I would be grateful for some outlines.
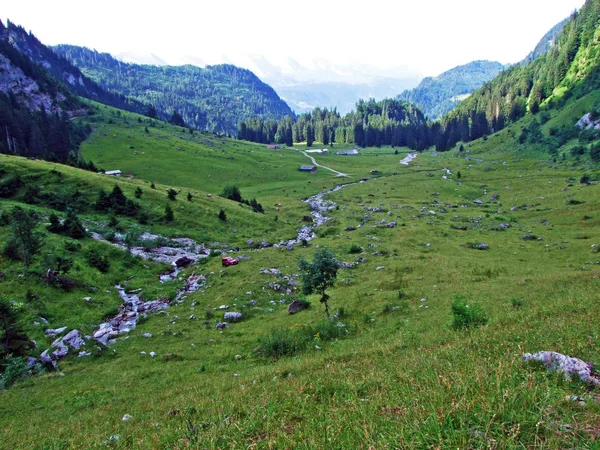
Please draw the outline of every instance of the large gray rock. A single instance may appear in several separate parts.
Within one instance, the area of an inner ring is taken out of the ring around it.
[[[84,345],[84,341],[81,334],[78,330],[73,330],[66,334],[62,339],[62,342],[66,345],[71,347],[77,350]]]
[[[53,365],[51,366],[56,367],[56,363],[54,359],[49,355],[49,350],[51,349],[47,349],[40,355],[40,359],[43,363]]]
[[[289,314],[294,314],[306,308],[305,304],[296,299],[289,305],[288,310]]]
[[[523,356],[523,361],[536,361],[545,365],[548,370],[558,372],[562,372],[567,380],[574,375],[578,376],[582,381],[593,385],[600,386],[600,374],[595,373],[591,363],[584,362],[580,359],[561,354],[556,352],[548,351],[542,351],[533,354],[527,353]]]
[[[232,312],[226,312],[224,315],[223,320],[226,322],[236,322],[240,321],[244,318],[243,317],[242,313],[238,312]]]

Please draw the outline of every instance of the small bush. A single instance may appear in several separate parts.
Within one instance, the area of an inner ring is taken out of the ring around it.
[[[174,214],[172,209],[168,204],[165,208],[165,216],[164,214],[165,221],[170,222],[172,222],[174,219]]]
[[[518,298],[515,297],[511,298],[511,303],[512,307],[516,309],[520,309],[523,306],[524,302],[522,298]]]
[[[360,245],[356,244],[352,244],[352,245],[349,250],[349,253],[352,254],[358,254],[362,252],[362,248]]]
[[[0,366],[2,367],[2,372],[0,375],[0,391],[5,390],[12,386],[15,382],[41,370],[41,367],[37,364],[33,367],[28,367],[24,357],[9,355],[0,362]]]
[[[269,334],[260,340],[260,353],[264,356],[278,358],[294,355],[299,349],[296,336],[286,330],[274,330]]]
[[[64,245],[65,250],[71,252],[76,252],[80,250],[81,250],[82,247],[81,244],[76,241],[66,241]]]
[[[168,199],[172,201],[176,201],[176,197],[177,197],[178,193],[177,191],[171,188],[167,191]]]
[[[478,327],[486,324],[489,320],[481,306],[474,304],[469,305],[464,297],[458,296],[453,298],[452,309],[453,319],[452,328],[456,330],[461,330],[461,329]]]
[[[110,263],[107,257],[100,254],[97,250],[93,249],[88,252],[87,259],[88,264],[92,267],[97,268],[100,272],[105,273],[110,269]]]

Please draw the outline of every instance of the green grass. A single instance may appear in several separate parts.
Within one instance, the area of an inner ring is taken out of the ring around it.
[[[164,313],[151,316],[109,350],[88,358],[65,358],[59,372],[28,378],[0,395],[1,448],[106,448],[104,441],[117,434],[121,437],[107,445],[116,448],[549,448],[598,448],[598,391],[521,361],[522,353],[551,350],[600,363],[599,315],[600,257],[597,248],[600,225],[598,184],[582,185],[577,182],[585,171],[597,178],[599,169],[585,160],[554,163],[537,148],[518,147],[508,131],[465,146],[469,152],[423,153],[408,168],[397,164],[402,155],[377,155],[386,149],[370,149],[355,159],[326,155],[315,157],[322,164],[353,175],[349,181],[371,176],[367,183],[356,183],[328,196],[339,205],[306,248],[253,250],[243,247],[246,237],[291,235],[309,209],[299,199],[341,182],[330,173],[299,174],[295,165],[308,163],[293,151],[273,152],[252,144],[201,135],[222,145],[223,149],[177,139],[170,128],[151,129],[151,133],[167,136],[155,145],[137,130],[126,131],[125,124],[100,122],[83,153],[106,169],[131,170],[137,178],[117,181],[129,197],[139,185],[144,191],[140,204],[158,216],[166,202],[166,186],[202,191],[191,205],[182,198],[174,202],[176,220],[172,224],[152,223],[150,229],[169,235],[189,235],[202,240],[201,228],[213,239],[242,244],[240,265],[222,268],[218,257],[184,271],[181,277],[200,272],[207,275],[207,285]],[[50,326],[68,325],[89,333],[118,302],[113,283],[133,276],[128,287],[143,288],[146,299],[172,295],[182,282],[156,283],[163,266],[143,262],[127,268],[125,255],[105,245],[85,239],[73,275],[99,288],[93,295],[81,288],[66,294],[34,278],[22,277],[19,263],[0,260],[6,280],[0,282],[0,296],[24,303],[27,330],[43,349],[51,342],[32,323],[36,306],[24,302],[27,289],[37,293],[52,319]],[[326,339],[319,327],[326,316],[317,296],[311,296],[312,308],[290,316],[287,311],[288,302],[299,294],[283,295],[266,287],[276,277],[259,273],[261,268],[276,267],[286,275],[297,274],[299,258],[311,259],[318,245],[329,247],[344,261],[368,260],[351,269],[341,269],[336,286],[329,291],[331,311],[343,308],[346,333]],[[458,295],[481,307],[490,321],[485,326],[453,330],[452,300]],[[255,197],[268,208],[265,218],[215,196],[233,176],[245,197]],[[90,194],[114,182],[101,176],[60,167],[71,184]],[[49,163],[2,157],[2,167],[51,180]],[[111,255],[111,270],[106,276],[86,266],[82,253],[92,247]],[[244,320],[220,332],[214,327],[222,318],[221,304],[244,313]],[[238,234],[201,211],[225,208]],[[125,147],[128,134],[153,160],[152,168]],[[51,234],[46,248],[63,247],[64,238]],[[269,225],[274,203],[281,203],[277,223]],[[300,342],[301,351],[286,351],[285,341]],[[585,407],[564,398],[570,394],[585,398]],[[109,125],[117,136],[112,147],[106,143]],[[258,350],[271,342],[275,358]],[[487,243],[486,252],[470,248],[469,243]],[[492,229],[504,221],[512,226],[501,233]],[[520,237],[530,232],[544,240],[526,241]],[[443,179],[445,167],[462,178]],[[382,220],[398,222],[394,229],[376,224]],[[373,179],[369,170],[379,170],[386,176]],[[126,423],[120,420],[126,413],[134,417]],[[104,217],[90,212],[88,221]],[[365,207],[382,208],[384,212],[367,211]],[[9,230],[0,226],[2,240]],[[555,115],[555,123],[568,119]],[[90,295],[96,303],[81,300]]]

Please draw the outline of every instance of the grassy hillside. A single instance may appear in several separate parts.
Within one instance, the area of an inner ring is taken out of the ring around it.
[[[175,281],[157,283],[164,266],[133,259],[104,243],[83,239],[69,275],[88,284],[67,293],[44,284],[34,273],[44,269],[39,257],[28,276],[20,263],[3,258],[0,298],[12,300],[23,316],[23,327],[43,350],[52,342],[34,322],[47,315],[50,327],[69,326],[89,334],[119,303],[114,284],[126,281],[128,289],[142,288],[145,299],[172,297],[190,273],[207,275],[206,285],[163,313],[152,315],[106,350],[87,344],[93,355],[85,358],[65,357],[57,371],[23,380],[0,395],[1,448],[322,448],[597,448],[600,433],[598,391],[520,360],[524,352],[552,350],[594,362],[600,361],[597,236],[600,231],[598,169],[585,154],[577,159],[568,150],[576,141],[565,144],[564,154],[549,155],[540,143],[518,142],[521,131],[532,124],[526,119],[496,134],[447,153],[422,153],[407,167],[391,149],[368,149],[360,156],[317,155],[318,163],[352,175],[344,179],[322,169],[315,174],[299,173],[296,166],[310,161],[293,149],[276,152],[259,146],[137,121],[137,117],[100,108],[92,119],[93,133],[82,153],[104,168],[132,172],[135,178],[116,180],[66,167],[12,157],[0,160],[5,173],[18,173],[29,183],[36,179],[50,192],[76,188],[86,197],[117,182],[129,198],[141,187],[140,205],[155,218],[147,227],[160,234],[190,236],[208,243],[215,239],[244,247],[237,254],[249,256],[236,266],[222,269],[218,257],[184,270]],[[317,247],[329,247],[345,262],[367,259],[352,269],[341,269],[329,303],[338,318],[328,325],[317,296],[308,296],[313,306],[292,316],[286,312],[290,301],[301,295],[271,290],[267,283],[286,281],[260,269],[277,268],[285,275],[298,274],[298,258],[311,259]],[[341,183],[363,179],[327,197],[339,205],[326,213],[331,217],[306,248],[252,250],[243,245],[246,237],[291,235],[309,209],[300,199]],[[453,330],[451,307],[454,297],[463,296],[470,305],[479,305],[489,320],[485,326]],[[596,101],[594,94],[569,103],[542,125],[542,136],[549,139],[551,127],[572,123]],[[215,196],[230,180],[267,206],[265,216]],[[91,246],[110,256],[111,266],[106,276],[89,267],[85,257]],[[160,221],[168,187],[183,188],[173,205],[176,220],[169,224]],[[223,317],[222,305],[244,313],[244,320],[220,331],[215,326]],[[65,247],[66,238],[49,234],[44,252]],[[79,216],[91,222],[105,220],[107,216],[83,208]],[[2,210],[22,202],[22,191],[0,202]],[[222,207],[232,220],[220,225],[215,213]],[[578,183],[584,172],[591,176],[592,184]],[[182,198],[188,190],[195,194],[192,203]],[[0,237],[4,242],[10,230],[2,225]],[[127,230],[135,221],[119,217]],[[43,203],[31,207],[49,214]],[[270,356],[278,348],[288,356]],[[380,221],[398,223],[391,229]],[[485,243],[487,250],[473,248]]]

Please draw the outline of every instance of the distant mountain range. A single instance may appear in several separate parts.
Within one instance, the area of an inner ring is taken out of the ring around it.
[[[397,98],[414,104],[419,107],[430,120],[434,120],[449,112],[454,108],[471,93],[493,78],[504,69],[504,65],[498,62],[486,61],[474,61],[464,65],[458,66],[435,77],[427,77],[414,89],[402,92]]]
[[[298,114],[311,111],[316,107],[336,108],[340,113],[345,114],[353,110],[359,99],[380,98],[391,98],[404,90],[416,86],[422,78],[421,74],[407,67],[401,66],[385,69],[376,68],[366,64],[336,64],[320,59],[302,63],[292,58],[288,58],[274,62],[262,55],[221,56],[220,62],[246,68],[250,70],[262,80],[272,86],[282,99]],[[167,65],[166,59],[153,53],[143,54],[128,52],[115,55],[118,60],[140,64]],[[177,64],[190,64],[202,67],[207,66],[206,61],[197,57],[188,56],[176,60]]]

